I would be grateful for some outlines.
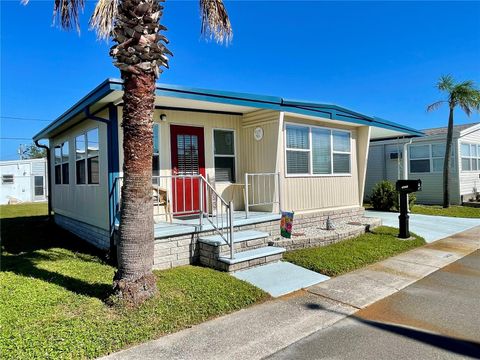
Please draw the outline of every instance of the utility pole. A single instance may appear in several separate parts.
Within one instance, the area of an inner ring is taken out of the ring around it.
[[[20,158],[20,160],[24,160],[24,154],[26,150],[26,146],[24,144],[20,144],[18,149],[17,152]]]

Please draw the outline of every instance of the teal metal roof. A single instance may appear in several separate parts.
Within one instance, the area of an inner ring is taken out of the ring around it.
[[[369,116],[337,105],[284,99],[280,97],[204,89],[158,83],[156,87],[156,96],[162,96],[212,102],[280,111],[325,118],[333,120],[345,121],[362,125],[367,125],[401,132],[408,136],[424,136],[421,131],[374,116]],[[34,140],[48,138],[50,133],[109,94],[114,91],[122,91],[123,81],[118,79],[107,79],[50,124],[33,137]]]

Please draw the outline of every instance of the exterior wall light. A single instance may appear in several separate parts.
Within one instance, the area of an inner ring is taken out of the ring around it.
[[[165,122],[167,119],[167,115],[165,114],[161,114],[160,117],[160,121]]]

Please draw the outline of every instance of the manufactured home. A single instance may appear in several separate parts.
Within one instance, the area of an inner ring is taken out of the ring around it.
[[[375,183],[384,180],[395,182],[398,178],[422,179],[422,191],[416,193],[417,203],[432,204],[443,204],[443,166],[447,131],[447,127],[423,129],[425,136],[414,138],[371,139],[368,161],[365,196],[367,199]],[[450,179],[450,203],[455,204],[461,204],[473,197],[480,189],[480,123],[454,125]]]
[[[312,224],[317,224],[328,216],[338,219],[358,216],[363,213],[362,203],[370,139],[403,136],[421,136],[419,131],[379,118],[368,116],[336,105],[288,100],[278,97],[191,88],[180,86],[157,84],[154,119],[152,182],[153,216],[155,220],[155,268],[166,268],[195,262],[229,271],[279,258],[285,249],[273,245],[280,232],[280,209],[295,212],[294,227],[297,231]],[[109,78],[35,136],[34,141],[47,140],[49,144],[52,194],[51,203],[56,223],[101,248],[113,250],[115,246],[123,173],[122,126],[122,81]]]
[[[45,202],[47,199],[47,180],[47,159],[43,158],[37,159],[16,160],[8,161],[0,161],[0,175],[1,179],[0,190],[0,204],[13,204],[25,202]]]

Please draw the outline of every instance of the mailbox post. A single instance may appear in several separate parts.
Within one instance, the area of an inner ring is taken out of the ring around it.
[[[408,194],[414,192],[421,191],[422,187],[422,183],[421,180],[398,180],[396,183],[396,189],[399,193],[399,205],[400,209],[399,220],[399,233],[398,237],[401,238],[406,239],[410,237],[409,228],[408,202]]]

